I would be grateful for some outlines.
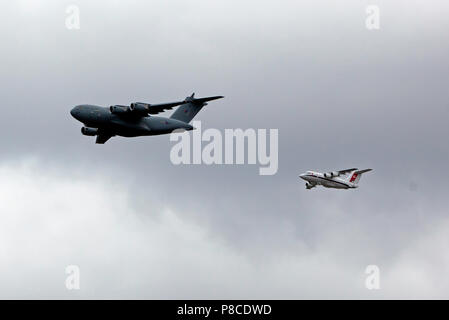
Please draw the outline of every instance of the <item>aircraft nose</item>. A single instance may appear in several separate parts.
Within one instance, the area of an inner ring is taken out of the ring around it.
[[[196,129],[192,126],[188,124],[185,126],[185,129],[188,131]]]
[[[71,109],[70,113],[72,116],[73,117],[76,119],[80,118],[79,117],[80,112],[79,107],[80,106],[75,106],[75,107]]]
[[[305,180],[305,178],[306,174],[300,174],[299,177]]]
[[[77,112],[77,107],[75,107],[71,109],[70,113],[74,118]]]

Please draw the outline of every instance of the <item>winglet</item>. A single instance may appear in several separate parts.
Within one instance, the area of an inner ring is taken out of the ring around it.
[[[220,99],[225,97],[223,96],[215,96],[200,98],[196,98],[194,97],[195,93],[192,93],[192,95],[186,98],[185,101],[185,102],[189,102],[195,104],[202,104],[207,102],[210,101]]]

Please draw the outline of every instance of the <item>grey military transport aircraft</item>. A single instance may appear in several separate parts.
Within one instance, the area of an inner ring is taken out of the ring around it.
[[[195,116],[209,101],[223,98],[223,96],[216,96],[201,98],[195,98],[193,94],[182,101],[158,104],[153,104],[138,102],[132,103],[128,106],[122,105],[113,105],[108,108],[89,104],[75,106],[70,112],[73,117],[85,125],[81,129],[82,134],[88,136],[96,136],[96,144],[103,144],[114,136],[132,137],[157,135],[170,133],[177,129],[193,130],[194,129],[189,123]],[[169,110],[176,106],[180,106],[169,118],[153,116],[166,110]]]

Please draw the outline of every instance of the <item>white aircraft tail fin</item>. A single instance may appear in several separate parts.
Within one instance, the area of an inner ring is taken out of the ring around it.
[[[347,180],[351,183],[358,184],[360,180],[361,176],[363,173],[371,171],[373,169],[366,169],[362,170],[358,170],[351,172],[348,176]]]

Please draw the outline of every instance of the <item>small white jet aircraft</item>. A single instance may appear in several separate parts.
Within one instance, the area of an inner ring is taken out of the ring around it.
[[[298,176],[306,181],[306,189],[310,189],[318,185],[322,185],[324,187],[331,188],[344,189],[357,188],[360,179],[362,174],[366,172],[373,170],[371,169],[358,170],[357,168],[351,168],[338,171],[334,171],[325,173],[321,173],[312,171],[308,171],[305,173]]]

